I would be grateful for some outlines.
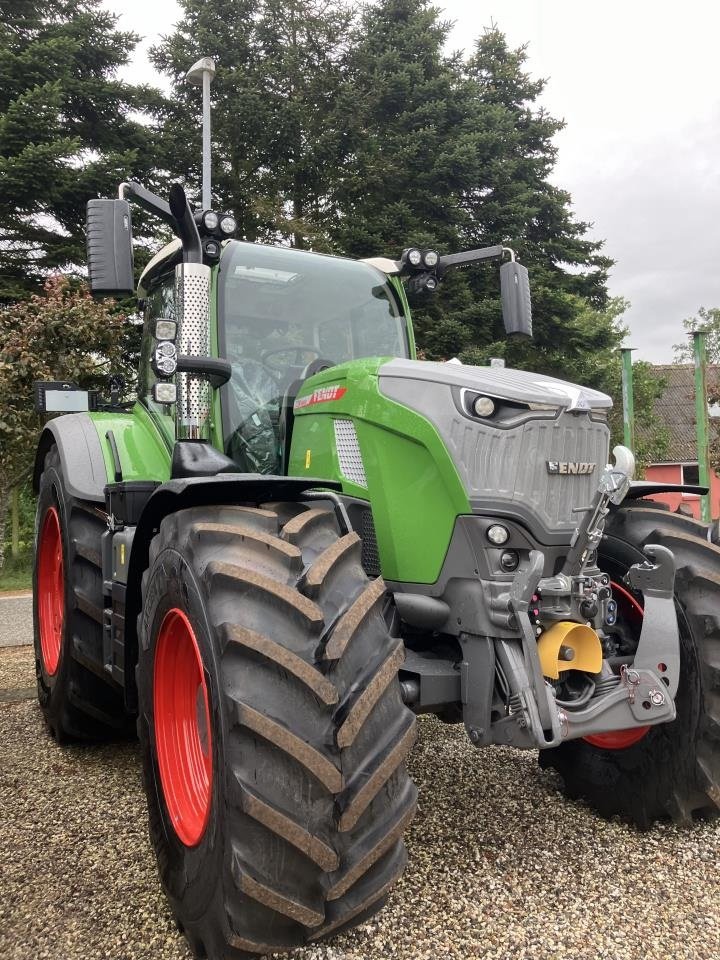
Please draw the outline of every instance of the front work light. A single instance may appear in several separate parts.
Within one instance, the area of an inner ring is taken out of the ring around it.
[[[426,250],[423,255],[423,261],[426,267],[430,268],[434,268],[437,264],[439,259],[438,253],[433,250]]]
[[[413,267],[417,267],[421,265],[422,261],[422,254],[420,250],[416,248],[413,248],[408,251],[407,256],[408,261]]]
[[[177,333],[177,325],[175,321],[164,319],[157,319],[155,326],[155,336],[157,340],[175,340]]]
[[[228,214],[224,214],[220,219],[219,224],[220,231],[227,236],[234,234],[237,228],[237,223],[234,217]]]
[[[217,229],[219,222],[219,217],[214,211],[208,210],[203,213],[202,218],[203,227],[208,232],[212,232]]]
[[[176,384],[169,382],[157,382],[154,386],[154,398],[157,403],[164,404],[172,404],[176,402],[177,396]]]

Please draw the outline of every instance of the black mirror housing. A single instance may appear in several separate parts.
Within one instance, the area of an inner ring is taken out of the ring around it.
[[[500,268],[501,295],[503,320],[507,334],[532,337],[532,316],[529,277],[527,268],[513,259],[503,263]]]
[[[126,200],[93,199],[87,202],[86,226],[89,281],[92,294],[100,296],[128,296],[133,294],[135,288],[133,264],[132,229],[130,206]]]

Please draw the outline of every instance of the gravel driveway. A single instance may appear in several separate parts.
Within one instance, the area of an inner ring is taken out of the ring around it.
[[[384,910],[370,922],[328,944],[294,951],[294,960],[421,960],[481,958],[501,960],[720,960],[720,824],[699,823],[686,831],[664,824],[645,834],[620,824],[600,821],[588,809],[560,798],[550,775],[538,771],[535,756],[504,748],[476,752],[460,729],[424,718],[410,767],[420,790],[420,811],[409,835],[409,867]],[[7,702],[0,703],[0,958],[17,960],[190,960],[183,940],[176,931],[160,889],[148,840],[136,744],[59,749],[46,733],[35,701]],[[0,648],[0,690],[26,690],[33,682],[32,651],[27,647]]]

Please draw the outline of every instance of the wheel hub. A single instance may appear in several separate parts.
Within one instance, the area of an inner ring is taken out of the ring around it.
[[[41,653],[44,667],[47,674],[52,677],[57,671],[60,656],[64,614],[64,574],[61,531],[58,510],[51,506],[45,513],[40,534],[38,549],[37,582],[37,606]]]
[[[184,612],[174,607],[165,615],[159,631],[154,662],[154,723],[157,758],[163,795],[170,819],[179,839],[187,846],[196,846],[204,834],[210,815],[212,788],[212,747],[207,686],[200,652],[193,628]]]

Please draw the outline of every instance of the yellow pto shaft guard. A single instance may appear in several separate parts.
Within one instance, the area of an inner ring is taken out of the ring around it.
[[[543,675],[549,678],[558,679],[561,671],[578,670],[598,674],[602,665],[602,649],[599,637],[595,631],[586,625],[568,621],[559,621],[543,633],[538,640],[538,649]]]

